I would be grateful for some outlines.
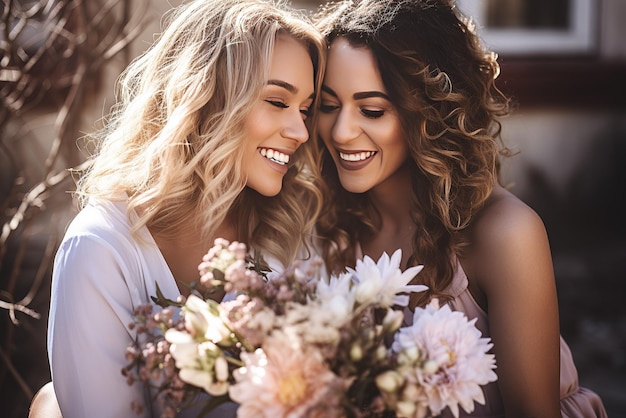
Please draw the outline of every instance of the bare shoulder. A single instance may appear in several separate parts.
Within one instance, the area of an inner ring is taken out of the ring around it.
[[[486,204],[476,216],[468,231],[470,242],[467,256],[463,261],[471,270],[467,272],[470,290],[488,315],[489,328],[498,364],[498,384],[507,410],[519,411],[525,416],[554,416],[558,415],[559,371],[559,344],[558,303],[550,248],[545,227],[537,212],[509,192],[498,186],[493,192]]]
[[[470,229],[471,231],[472,242],[482,248],[487,248],[491,250],[504,249],[521,245],[530,244],[537,239],[541,240],[545,239],[546,231],[542,220],[534,210],[513,194],[498,185],[487,201],[485,205],[477,215]]]
[[[473,286],[477,286],[481,292],[488,294],[499,294],[503,286],[508,286],[519,280],[521,285],[533,285],[534,280],[548,281],[553,280],[550,248],[544,223],[535,211],[512,193],[499,186],[493,192],[483,208],[477,214],[468,231],[470,242],[470,249],[464,265],[468,269],[467,273]],[[531,275],[535,279],[528,279]]]
[[[61,418],[62,416],[55,393],[52,382],[48,382],[38,391],[32,400],[28,417],[31,418]]]

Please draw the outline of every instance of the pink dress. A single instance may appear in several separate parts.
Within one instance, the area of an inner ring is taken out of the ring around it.
[[[570,350],[561,336],[560,345],[560,397],[561,413],[563,418],[606,418],[607,414],[599,396],[590,390],[578,386],[578,374]],[[470,319],[477,318],[476,325],[485,338],[490,336],[487,313],[478,305],[469,291],[467,277],[459,263],[457,271],[449,288],[449,292],[455,298],[450,303],[451,309],[463,312]],[[497,382],[492,382],[484,387],[486,403],[482,405],[477,404],[472,414],[466,414],[461,408],[460,417],[504,417],[504,410]],[[446,410],[442,417],[448,418],[454,416]]]

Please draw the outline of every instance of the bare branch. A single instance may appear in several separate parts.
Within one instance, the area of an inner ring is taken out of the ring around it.
[[[68,145],[77,138],[85,105],[94,92],[106,63],[128,49],[129,44],[144,29],[145,15],[132,13],[138,1],[145,11],[149,0],[3,0],[0,4],[0,180],[0,287],[2,295],[0,310],[8,310],[7,325],[19,325],[18,312],[39,320],[40,314],[29,307],[44,287],[58,243],[58,232],[55,226],[41,217],[65,196],[51,193],[68,179],[73,172],[63,165],[72,166],[79,172],[88,165],[73,154],[75,150]],[[14,346],[19,335],[16,327],[10,327],[0,343],[0,370],[0,387],[5,387],[6,370],[29,400],[33,393],[11,358],[13,351],[6,348]],[[45,136],[25,133],[23,127],[33,115],[50,117],[54,121],[50,130]],[[37,247],[38,259],[34,273],[25,268],[32,252],[32,243],[44,243],[31,238],[41,236],[41,226],[48,228],[45,249]],[[40,148],[43,142],[46,149],[41,157],[26,154],[30,139]],[[26,294],[17,302],[14,292],[26,290]],[[33,158],[44,160],[33,163]]]
[[[40,314],[33,310],[23,305],[11,303],[0,300],[0,308],[8,310],[12,321],[16,325],[20,323],[15,316],[16,311],[24,313],[36,319],[40,319]]]

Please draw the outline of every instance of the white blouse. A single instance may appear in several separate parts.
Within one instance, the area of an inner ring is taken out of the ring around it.
[[[129,387],[121,371],[128,363],[125,357],[125,350],[135,338],[135,333],[129,329],[134,309],[142,304],[151,303],[150,297],[156,295],[156,283],[166,298],[176,300],[180,293],[172,274],[155,242],[145,226],[140,232],[140,243],[131,236],[126,203],[96,200],[80,211],[70,224],[56,255],[53,269],[52,288],[48,328],[48,352],[54,388],[64,418],[137,417],[131,409],[131,401],[145,401],[144,417],[159,416],[160,412],[152,405],[140,381]]]

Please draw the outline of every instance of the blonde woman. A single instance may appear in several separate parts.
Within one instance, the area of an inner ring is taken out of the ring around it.
[[[195,0],[170,11],[167,27],[152,47],[129,66],[120,79],[118,101],[104,130],[95,136],[99,146],[90,168],[79,181],[77,193],[82,209],[70,225],[55,258],[48,336],[48,349],[54,389],[64,418],[133,416],[130,403],[143,400],[145,417],[159,414],[139,384],[128,386],[120,371],[125,365],[124,350],[135,337],[129,327],[135,307],[150,302],[158,287],[169,300],[188,293],[188,284],[198,279],[197,265],[216,237],[242,241],[284,266],[294,260],[305,247],[320,204],[306,121],[324,68],[322,39],[304,18],[269,0]]]

